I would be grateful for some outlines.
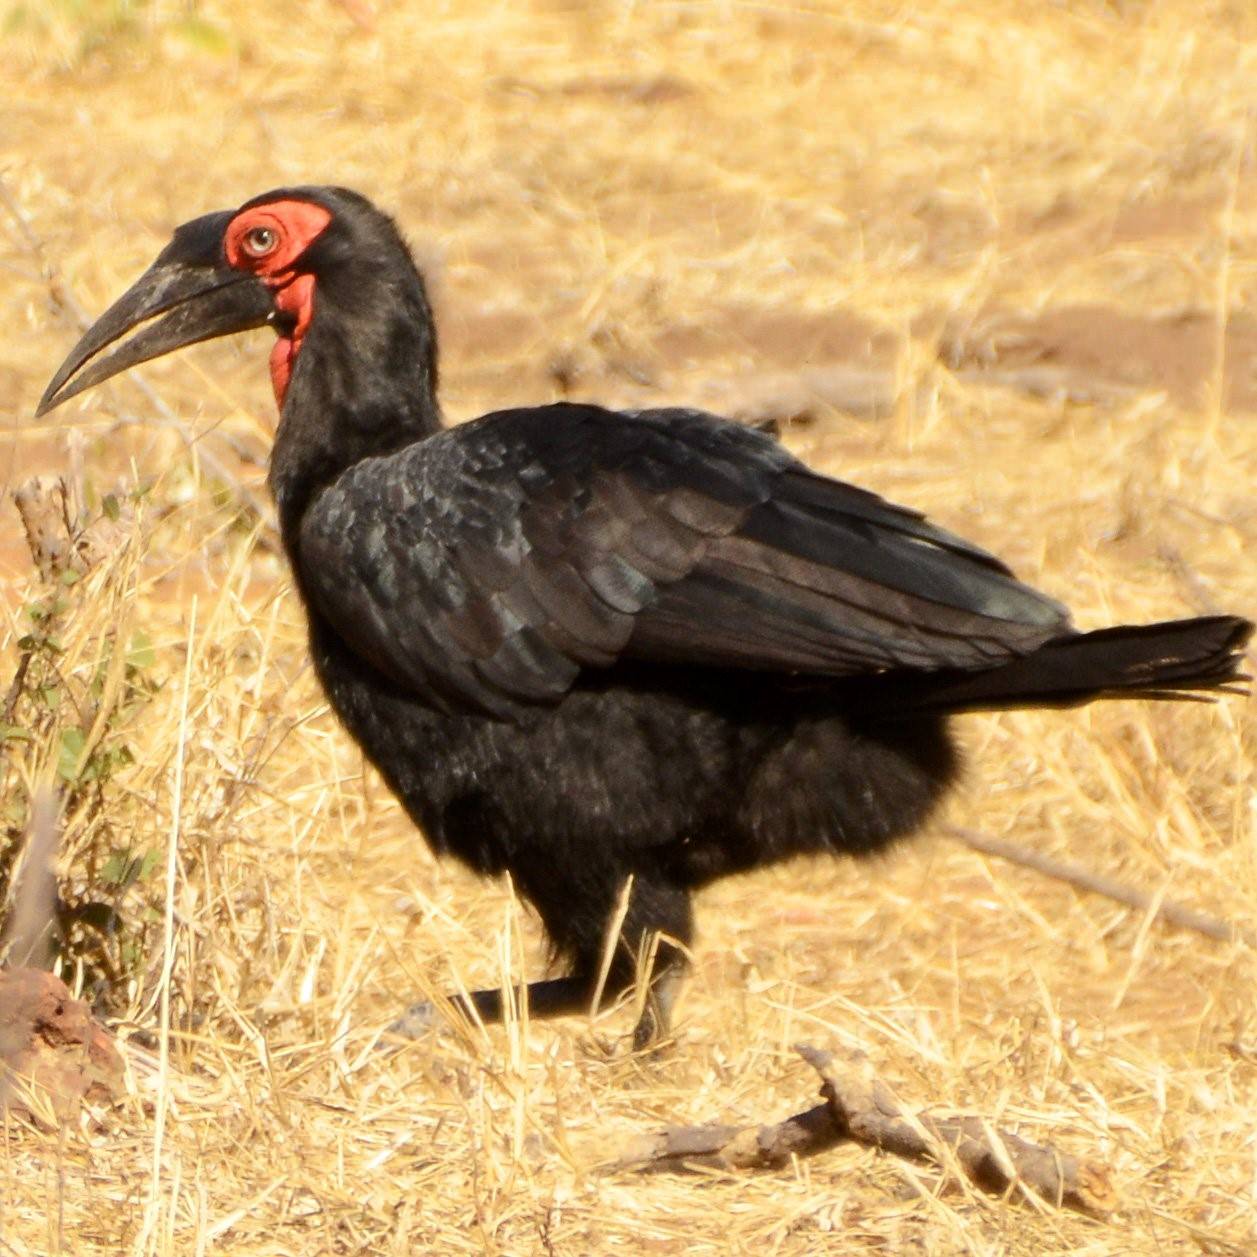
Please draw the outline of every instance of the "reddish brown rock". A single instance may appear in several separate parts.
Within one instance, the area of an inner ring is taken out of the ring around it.
[[[123,1062],[111,1037],[92,1016],[85,1003],[73,998],[65,984],[53,975],[37,969],[21,968],[0,972],[0,1108],[26,1115],[45,1125],[51,1116],[62,1122],[75,1116],[83,1099],[107,1103],[123,1093]]]

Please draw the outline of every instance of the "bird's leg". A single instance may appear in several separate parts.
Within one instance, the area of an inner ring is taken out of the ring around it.
[[[678,956],[663,963],[656,959],[643,1008],[633,1032],[634,1050],[642,1050],[666,1037],[670,1030],[672,1009],[685,973],[685,963]],[[526,993],[529,1016],[543,1019],[588,1012],[596,980],[583,975],[532,982],[514,992],[517,1005]],[[503,992],[499,987],[448,996],[455,1009],[469,1019],[478,1018],[489,1025],[505,1021]],[[427,1000],[413,1005],[389,1027],[389,1034],[410,1039],[422,1038],[442,1022],[438,1006]],[[608,980],[607,989],[613,996],[620,993],[620,985]]]
[[[692,919],[688,894],[684,890],[639,878],[634,883],[602,990],[602,999],[611,1002],[640,982],[648,983],[644,1005],[633,1033],[634,1049],[641,1050],[668,1036],[672,1008],[688,963],[684,950],[692,934]],[[530,1017],[541,1019],[588,1012],[603,969],[605,941],[593,933],[587,946],[579,948],[572,976],[528,983],[526,993]],[[450,1003],[469,1020],[477,1016],[486,1023],[501,1023],[504,1019],[503,989],[489,988],[449,996]],[[424,1036],[442,1023],[442,1014],[435,1004],[425,1001],[412,1005],[389,1029],[392,1035],[412,1039]],[[515,998],[517,1006],[525,991],[516,987]]]
[[[579,975],[531,982],[524,988],[515,988],[514,997],[517,1007],[526,994],[529,1016],[541,1019],[584,1013],[589,1010],[596,979]],[[634,1048],[641,1049],[666,1036],[670,1027],[671,1011],[684,974],[684,963],[675,963],[663,966],[656,963],[643,1009],[634,1030]],[[503,992],[499,987],[448,996],[450,1004],[469,1020],[479,1019],[487,1024],[499,1024],[505,1020]],[[419,1001],[388,1027],[390,1034],[412,1039],[422,1037],[441,1023],[441,1013],[437,1005],[429,1001]],[[609,981],[607,987],[612,995],[620,994],[619,986]]]
[[[664,882],[641,877],[634,881],[606,988],[612,997],[634,986],[645,987],[645,998],[633,1034],[634,1049],[640,1051],[661,1041],[670,1033],[672,1008],[688,965],[686,949],[691,941],[693,928],[691,904],[686,890]]]

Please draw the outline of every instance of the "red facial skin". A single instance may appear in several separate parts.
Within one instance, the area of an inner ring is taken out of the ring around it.
[[[281,409],[297,354],[313,313],[315,275],[297,269],[297,264],[306,250],[331,222],[332,216],[328,210],[311,202],[282,200],[252,207],[240,213],[227,227],[224,244],[227,260],[232,267],[253,273],[274,292],[276,308],[295,316],[295,325],[290,335],[279,337],[270,356],[270,372],[277,403]],[[271,232],[273,240],[262,252],[257,246],[257,238],[251,235],[259,229]]]

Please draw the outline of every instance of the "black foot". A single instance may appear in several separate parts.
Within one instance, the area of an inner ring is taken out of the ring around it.
[[[655,976],[643,1010],[633,1033],[633,1045],[635,1052],[657,1047],[670,1035],[671,1010],[684,972],[678,964]],[[591,983],[586,977],[570,977],[531,983],[527,989],[529,1016],[538,1019],[586,1013],[589,1007]],[[448,1017],[436,1003],[421,1001],[410,1006],[381,1036],[379,1047],[395,1046],[398,1039],[415,1040],[449,1030]],[[468,997],[453,995],[448,998],[454,1010],[473,1022],[477,1017],[486,1024],[504,1021],[501,990],[490,989],[471,992]]]

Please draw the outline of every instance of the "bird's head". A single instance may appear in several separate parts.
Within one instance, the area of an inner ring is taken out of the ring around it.
[[[272,382],[281,409],[297,358],[316,309],[330,289],[339,288],[345,306],[345,290],[355,282],[360,290],[358,306],[386,303],[408,272],[417,284],[421,317],[427,314],[421,283],[393,223],[362,196],[341,187],[301,187],[276,190],[254,198],[237,209],[207,214],[181,226],[147,271],[88,329],[52,379],[36,411],[41,416],[72,397],[123,370],[190,344],[270,324],[279,336],[270,359]],[[101,352],[138,327],[142,330],[108,354]]]

